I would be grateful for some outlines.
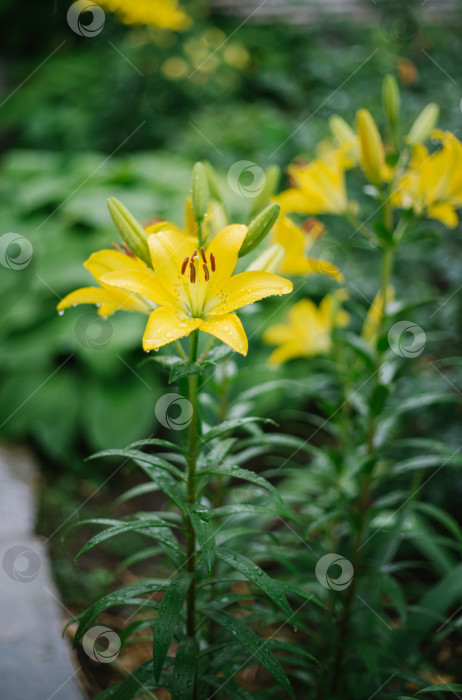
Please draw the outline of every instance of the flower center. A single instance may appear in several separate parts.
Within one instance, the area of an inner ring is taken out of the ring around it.
[[[204,310],[208,287],[207,283],[216,269],[216,261],[214,256],[211,252],[208,259],[202,246],[199,251],[196,249],[189,258],[189,256],[184,259],[181,265],[181,275],[189,277],[189,282],[187,281],[186,285],[189,301],[189,308],[190,314],[194,317],[200,317]]]

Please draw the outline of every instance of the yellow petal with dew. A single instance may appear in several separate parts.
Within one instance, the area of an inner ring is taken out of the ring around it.
[[[200,319],[191,319],[172,308],[158,308],[153,311],[150,316],[143,337],[143,346],[144,350],[155,350],[176,340],[186,336],[199,327],[200,323]]]
[[[272,273],[257,271],[250,271],[240,273],[230,278],[221,289],[219,295],[214,301],[213,307],[208,309],[209,313],[227,313],[270,296],[287,294],[293,291],[293,284],[288,280]]]
[[[237,352],[245,356],[248,350],[248,342],[246,334],[242,324],[236,314],[226,313],[225,314],[208,316],[206,320],[202,320],[199,327],[200,330],[214,336]]]
[[[161,306],[174,306],[176,302],[174,297],[166,289],[153,271],[147,269],[146,271],[132,270],[117,270],[103,274],[100,278],[101,283],[117,289],[122,289],[135,294],[140,294],[155,303]]]

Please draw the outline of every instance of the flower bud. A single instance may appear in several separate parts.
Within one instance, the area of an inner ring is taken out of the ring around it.
[[[412,126],[406,139],[407,143],[412,146],[421,143],[427,139],[438,120],[439,114],[439,106],[435,103],[429,103],[419,115]]]
[[[249,225],[246,237],[242,245],[239,253],[239,257],[243,257],[253,250],[267,235],[275,223],[279,215],[280,207],[278,203],[272,203],[253,219]]]
[[[219,183],[217,175],[215,170],[209,161],[204,161],[202,164],[206,174],[211,198],[216,200],[221,203],[223,202],[223,197],[221,192]]]
[[[383,83],[382,97],[384,109],[388,119],[391,125],[396,125],[398,121],[400,112],[400,94],[398,84],[394,76],[389,74],[385,76]]]
[[[266,250],[264,251],[248,266],[247,271],[262,271],[274,273],[278,272],[285,255],[285,249],[281,244],[275,243]]]
[[[192,203],[195,219],[199,222],[203,220],[207,213],[207,211],[210,194],[208,179],[206,170],[201,162],[197,162],[193,167],[192,178]]]
[[[381,183],[381,176],[384,164],[384,151],[382,141],[376,125],[369,111],[364,109],[358,111],[356,119],[357,123],[357,127],[360,143],[360,158],[361,166],[367,178],[372,184],[377,185]]]
[[[343,118],[337,115],[333,115],[329,120],[329,125],[332,133],[335,139],[339,145],[346,143],[354,142],[356,138],[355,132],[353,130]]]
[[[110,215],[117,229],[123,240],[131,251],[148,265],[152,266],[146,235],[142,226],[131,213],[120,201],[113,197],[110,197],[107,203]]]

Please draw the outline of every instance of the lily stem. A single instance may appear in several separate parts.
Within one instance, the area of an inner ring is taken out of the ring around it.
[[[198,445],[198,374],[188,376],[188,397],[192,407],[192,416],[188,433],[188,452],[187,463],[188,467],[187,482],[187,502],[191,505],[195,505],[196,495],[196,469]],[[196,634],[195,608],[196,588],[196,583],[193,577],[187,596],[187,607],[186,624],[188,637],[195,638]],[[196,539],[191,519],[188,514],[186,540],[186,561],[187,571],[194,576],[196,564],[195,557]],[[197,359],[198,345],[198,331],[194,331],[190,337],[190,361],[194,363]]]

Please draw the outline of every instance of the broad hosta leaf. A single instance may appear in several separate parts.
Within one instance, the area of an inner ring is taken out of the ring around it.
[[[268,647],[267,640],[261,638],[240,619],[224,611],[212,609],[210,610],[203,610],[205,614],[233,635],[252,656],[256,662],[259,662],[290,695],[295,700],[295,696],[289,681],[280,663],[270,651]]]
[[[166,584],[164,579],[145,579],[144,581],[130,585],[108,594],[91,605],[83,614],[80,618],[79,626],[76,633],[74,644],[79,640],[92,625],[99,615],[107,609],[116,606],[129,604],[130,601],[140,596],[164,591]]]
[[[209,576],[213,575],[212,574],[215,557],[215,529],[210,520],[209,511],[205,506],[188,504],[187,509],[200,547],[204,558]]]
[[[238,571],[258,587],[279,607],[280,607],[287,617],[292,616],[292,611],[284,593],[279,586],[277,581],[273,579],[247,557],[220,546],[217,550],[217,556],[219,559]]]
[[[176,652],[173,676],[173,681],[172,696],[177,700],[191,700],[194,696],[194,690],[198,648],[197,642],[193,639],[188,638],[181,641]]]
[[[159,610],[154,630],[153,649],[153,659],[154,677],[158,681],[162,672],[166,656],[173,637],[174,630],[178,620],[185,596],[192,581],[192,574],[177,574],[168,585]]]
[[[257,423],[262,423],[266,424],[277,425],[273,420],[259,417],[247,417],[245,418],[239,418],[232,420],[226,421],[208,430],[202,437],[203,442],[208,442],[213,439],[242,426],[251,425]]]

